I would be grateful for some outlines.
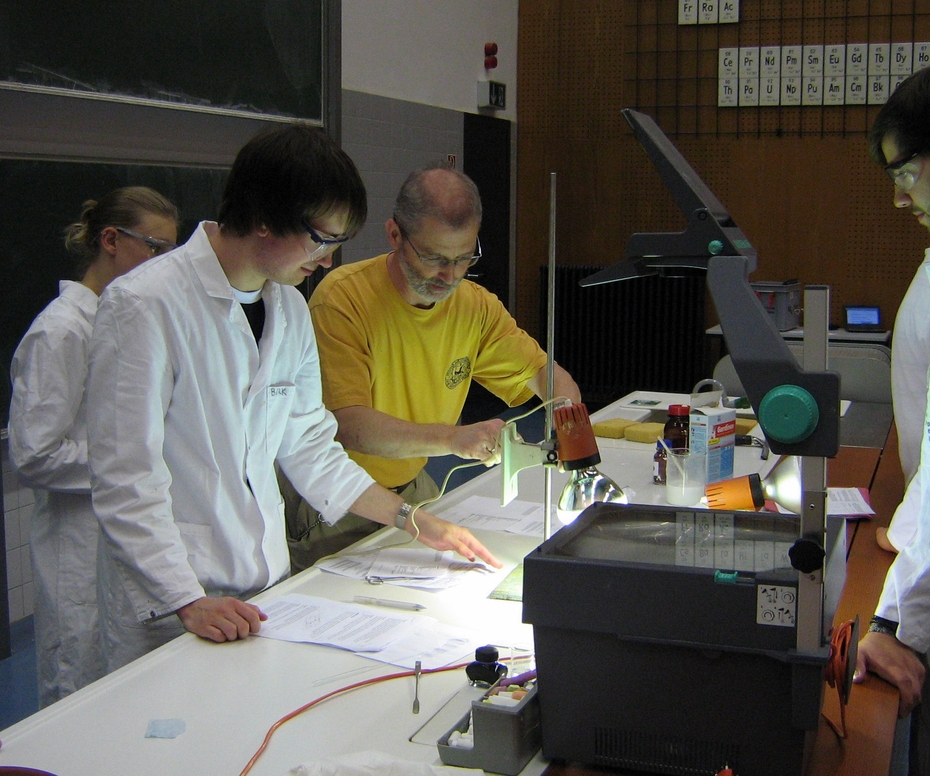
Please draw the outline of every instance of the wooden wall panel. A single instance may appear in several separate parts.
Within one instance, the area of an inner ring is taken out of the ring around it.
[[[889,325],[929,241],[926,232],[909,213],[893,210],[891,184],[867,155],[867,130],[879,108],[875,106],[750,108],[717,109],[717,49],[722,46],[930,40],[930,10],[927,3],[854,0],[742,0],[740,24],[678,27],[676,0],[610,2],[591,0],[521,0],[519,66],[521,75],[520,116],[518,124],[517,316],[522,326],[537,334],[540,299],[539,269],[548,259],[548,173],[558,173],[557,258],[561,265],[609,265],[620,259],[631,232],[681,230],[685,222],[621,116],[622,107],[634,107],[652,115],[730,212],[759,252],[759,266],[752,280],[782,280],[796,276],[803,284],[824,283],[831,285],[832,319],[838,323],[843,303],[880,304]]]

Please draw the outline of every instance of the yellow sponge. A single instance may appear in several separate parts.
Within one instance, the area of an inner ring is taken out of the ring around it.
[[[757,420],[750,418],[736,418],[735,433],[738,435],[746,435],[758,424]]]
[[[664,430],[664,424],[656,422],[648,422],[646,423],[637,423],[627,427],[624,431],[624,435],[627,440],[652,444],[654,445],[657,440],[661,438]]]
[[[596,437],[613,438],[620,439],[624,438],[624,431],[627,427],[637,424],[637,421],[621,418],[616,418],[594,423],[592,428]]]

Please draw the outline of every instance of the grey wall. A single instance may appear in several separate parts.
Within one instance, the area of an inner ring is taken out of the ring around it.
[[[389,250],[384,229],[385,221],[391,217],[396,194],[408,174],[416,167],[454,154],[458,168],[462,169],[463,147],[463,115],[457,111],[356,92],[342,90],[342,145],[359,169],[368,190],[369,215],[362,233],[341,250],[342,262],[349,263],[376,256]]]

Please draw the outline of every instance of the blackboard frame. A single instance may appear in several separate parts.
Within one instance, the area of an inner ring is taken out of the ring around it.
[[[56,0],[53,4],[0,0],[0,89],[241,117],[285,121],[299,118],[321,126],[327,118],[330,20],[328,0],[164,0],[151,4],[124,3],[108,0]]]

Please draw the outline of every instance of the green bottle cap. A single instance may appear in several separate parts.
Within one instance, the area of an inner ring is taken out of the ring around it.
[[[759,421],[766,435],[772,439],[787,444],[793,444],[807,439],[816,428],[819,421],[819,410],[815,399],[808,391],[799,386],[789,384],[777,386],[769,391],[762,400],[759,406]]]

